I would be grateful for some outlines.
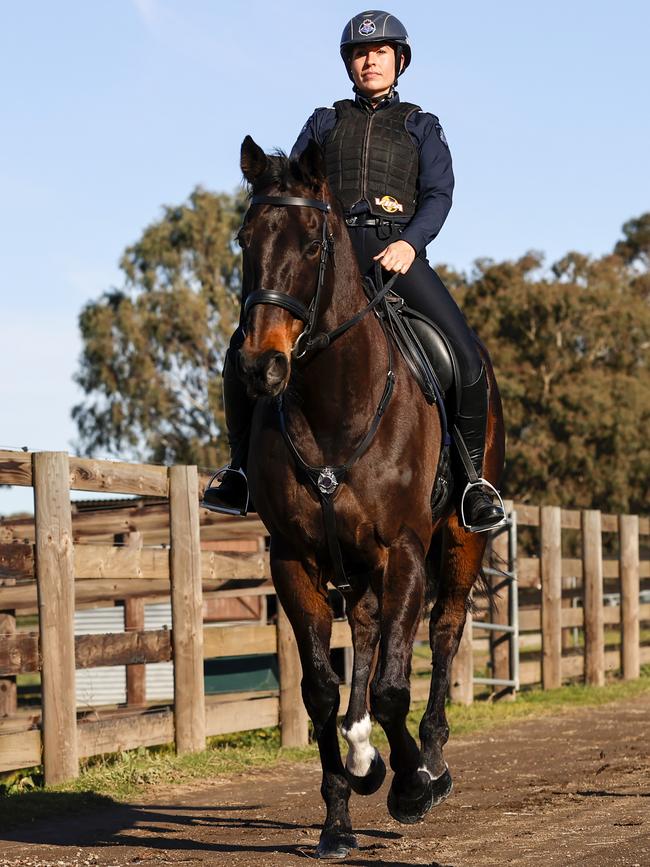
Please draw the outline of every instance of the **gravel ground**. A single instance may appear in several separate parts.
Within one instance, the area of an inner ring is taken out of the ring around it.
[[[472,737],[452,738],[446,754],[455,782],[454,793],[419,825],[403,827],[390,818],[385,805],[389,780],[373,797],[352,796],[351,811],[360,846],[344,863],[354,865],[460,867],[592,865],[596,867],[650,867],[650,693],[631,700],[517,723]],[[151,864],[227,865],[231,867],[291,867],[312,860],[324,811],[319,793],[319,766],[307,763],[254,772],[183,787],[163,787],[132,803],[32,826],[0,836],[0,867],[67,867]]]

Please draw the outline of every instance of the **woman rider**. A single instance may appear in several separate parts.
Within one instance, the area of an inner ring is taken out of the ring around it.
[[[426,258],[425,246],[437,236],[451,207],[454,180],[449,149],[438,118],[409,103],[401,103],[396,91],[397,79],[410,63],[411,51],[406,30],[398,19],[383,11],[364,11],[350,20],[343,31],[339,50],[355,90],[355,99],[337,102],[333,108],[318,108],[304,125],[290,156],[297,159],[312,138],[323,148],[329,185],[343,206],[352,242],[362,273],[371,272],[377,260],[385,271],[401,274],[395,289],[409,305],[435,322],[445,333],[453,348],[462,382],[458,414],[455,421],[479,480],[466,488],[463,504],[466,526],[475,531],[488,531],[504,522],[503,507],[492,502],[491,488],[482,478],[488,401],[486,373],[474,336],[459,308]],[[248,501],[247,483],[243,472],[252,407],[236,374],[231,358],[244,340],[240,327],[233,337],[224,368],[224,399],[232,458],[229,466],[216,475],[221,484],[206,491],[204,505],[212,510],[245,515]]]

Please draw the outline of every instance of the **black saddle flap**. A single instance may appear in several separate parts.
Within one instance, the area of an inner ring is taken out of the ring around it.
[[[427,400],[434,404],[439,397],[447,398],[455,386],[456,401],[461,390],[457,363],[451,345],[442,330],[433,322],[422,314],[406,305],[403,298],[390,290],[375,313],[384,320],[398,348]],[[371,301],[384,286],[380,264],[375,262],[375,280],[368,275],[364,279],[364,290]]]
[[[406,315],[412,329],[423,348],[425,353],[433,368],[444,393],[448,392],[454,384],[454,363],[452,359],[450,348],[445,337],[434,324],[418,314],[411,315],[411,311],[407,311]]]
[[[425,396],[430,402],[434,402],[439,394],[446,396],[457,383],[457,365],[451,348],[447,339],[441,330],[428,318],[407,306],[399,296],[391,295],[387,300],[386,308],[391,330],[399,349]]]

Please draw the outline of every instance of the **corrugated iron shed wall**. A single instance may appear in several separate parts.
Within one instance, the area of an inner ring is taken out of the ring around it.
[[[78,709],[90,710],[98,706],[126,703],[126,666],[107,666],[93,669],[84,669],[76,671],[76,691]],[[78,611],[75,614],[75,634],[124,633],[124,610],[122,606],[112,606]],[[170,661],[146,665],[146,690],[147,700],[164,701],[173,699],[173,666]],[[145,630],[171,629],[171,603],[166,603],[145,604]]]

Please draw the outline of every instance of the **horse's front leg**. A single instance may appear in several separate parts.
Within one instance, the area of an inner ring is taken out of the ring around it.
[[[366,590],[347,600],[347,614],[351,629],[354,654],[352,681],[348,707],[341,729],[349,747],[346,763],[346,771],[350,785],[355,792],[362,795],[370,795],[380,788],[385,778],[386,768],[380,753],[370,742],[371,722],[367,704],[367,689],[379,636],[379,601],[374,591],[369,585]]]
[[[318,857],[328,859],[343,858],[358,845],[353,834],[348,805],[351,790],[342,763],[337,734],[337,713],[339,706],[339,679],[331,667],[329,651],[332,622],[332,612],[324,590],[318,586],[317,578],[311,577],[287,544],[272,539],[271,550],[271,569],[278,596],[293,627],[301,660],[303,675],[301,686],[304,704],[312,721],[319,749],[323,774],[321,792],[326,808],[326,817],[317,850]]]
[[[379,661],[371,687],[371,704],[374,715],[385,730],[390,746],[390,763],[395,774],[388,797],[388,810],[394,818],[403,823],[412,823],[420,820],[430,807],[429,776],[420,769],[420,751],[405,725],[410,703],[410,679],[412,651],[423,603],[425,578],[424,553],[420,541],[412,531],[405,529],[391,547],[384,577],[380,616],[381,632]]]
[[[470,592],[479,572],[486,543],[486,534],[472,534],[459,527],[457,519],[453,516],[445,533],[444,551],[437,599],[431,613],[429,629],[432,655],[432,676],[428,703],[420,725],[420,734],[422,749],[421,758],[422,766],[431,777],[432,806],[441,802],[448,796],[452,788],[452,780],[446,763],[443,757],[443,748],[450,736],[445,711],[445,703],[449,688],[451,664],[457,651],[465,623]]]

